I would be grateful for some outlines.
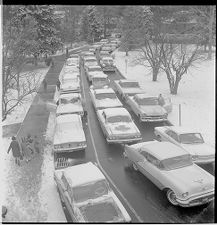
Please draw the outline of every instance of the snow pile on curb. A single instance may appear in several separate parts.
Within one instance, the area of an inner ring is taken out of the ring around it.
[[[42,181],[41,188],[39,192],[39,197],[41,204],[41,206],[46,213],[47,213],[47,217],[45,222],[67,222],[62,208],[58,192],[57,193],[57,188],[54,180],[54,176],[53,176],[55,168],[54,168],[53,145],[52,145],[54,133],[56,115],[55,112],[51,112],[48,121],[45,140],[46,145],[44,148],[44,158],[42,168]]]
[[[127,79],[133,79],[138,80],[141,86],[149,93],[156,95],[160,93],[169,97],[170,97],[173,103],[173,111],[169,115],[169,119],[171,123],[175,125],[179,125],[179,113],[178,115],[179,104],[181,104],[181,125],[191,127],[201,132],[206,142],[214,146],[215,144],[215,60],[209,61],[205,61],[196,68],[190,68],[190,71],[186,74],[184,76],[180,83],[177,95],[171,95],[169,92],[169,86],[168,81],[164,72],[160,72],[158,76],[158,81],[154,82],[152,80],[151,73],[150,69],[145,67],[141,65],[135,65],[134,60],[138,53],[138,51],[130,51],[128,57],[125,56],[125,52],[115,51],[115,62],[118,69]],[[126,57],[127,59],[127,69],[126,66]]]

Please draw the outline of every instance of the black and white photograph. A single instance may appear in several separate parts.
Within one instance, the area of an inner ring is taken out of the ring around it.
[[[216,61],[216,5],[63,5],[59,4],[45,5],[9,5],[5,2],[0,4],[1,24],[1,89],[2,100],[1,171],[1,191],[2,223],[85,223],[186,224],[215,223],[215,151],[216,119],[215,115]]]

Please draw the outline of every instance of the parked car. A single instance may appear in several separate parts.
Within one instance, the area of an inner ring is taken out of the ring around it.
[[[98,167],[91,162],[88,162],[70,167],[60,170],[55,170],[54,174],[54,178],[59,192],[60,198],[66,207],[73,222],[82,223],[119,223],[130,222],[131,218],[122,204],[113,191],[110,187],[108,182],[103,174]]]
[[[81,94],[79,93],[70,93],[68,94],[61,94],[58,100],[58,104],[59,103],[57,108],[56,113],[57,116],[66,114],[70,114],[75,113],[80,115],[83,116],[84,114],[81,97]]]
[[[138,117],[141,122],[152,122],[167,121],[168,113],[166,109],[170,107],[167,107],[165,110],[164,106],[159,105],[158,97],[148,94],[137,94],[133,96],[127,96],[126,98],[126,102],[130,107],[132,110]]]
[[[65,63],[66,66],[72,66],[79,67],[79,58],[78,57],[76,58],[74,57],[70,58],[72,57],[68,58],[67,59]]]
[[[105,57],[110,57],[115,58],[107,51],[100,51],[99,54],[99,60],[103,60],[101,59]]]
[[[77,114],[68,114],[66,115],[61,115],[57,117],[56,116],[56,121],[53,146],[54,144],[54,152],[56,153],[67,152],[71,152],[79,150],[84,150],[87,146],[85,135],[83,129],[82,123],[81,116]]]
[[[72,73],[76,72],[79,73],[79,68],[76,66],[67,66],[65,65],[61,71],[61,74],[68,73]]]
[[[127,143],[140,141],[142,139],[141,134],[139,130],[133,121],[130,114],[129,113],[125,108],[119,107],[117,108],[108,108],[96,111],[98,119],[100,123],[103,132],[106,138],[107,143]]]
[[[127,96],[134,96],[136,94],[145,93],[145,91],[144,89],[140,87],[139,82],[135,80],[123,79],[118,80],[114,81],[114,85],[115,89],[123,99],[126,99]]]
[[[62,73],[60,77],[59,78],[60,82],[63,83],[68,79],[76,78],[76,77],[80,79],[80,73],[76,71],[72,71],[70,72]]]
[[[81,80],[77,77],[71,77],[73,78],[64,79],[60,86],[60,92],[61,94],[66,93],[74,93],[81,92],[80,81]]]
[[[113,52],[112,51],[112,49],[110,45],[111,44],[107,44],[101,47],[101,51],[105,51],[109,53]]]
[[[90,77],[89,81],[90,80],[92,85],[90,87],[91,89],[104,88],[108,88],[109,82],[110,84],[108,77],[105,73],[101,72],[94,72],[96,73],[92,73],[89,77]]]
[[[122,107],[123,106],[119,99],[117,97],[113,89],[111,88],[105,88],[103,89],[90,89],[90,94],[93,105],[95,109],[96,110],[106,108]]]
[[[98,65],[88,65],[85,67],[85,71],[89,81],[91,80],[91,76],[95,74],[95,73],[102,72],[102,68]]]
[[[88,66],[92,66],[90,65],[94,66],[97,66],[98,64],[98,62],[95,56],[85,56],[83,61],[84,63],[84,69],[86,70],[87,65]]]
[[[124,155],[126,164],[134,169],[139,171],[158,187],[160,190],[165,191],[168,201],[173,205],[178,205],[184,207],[190,207],[205,204],[211,202],[214,198],[214,176],[192,162],[190,154],[183,149],[169,142],[164,142],[150,141],[148,142],[144,142],[132,145],[125,145],[124,150],[125,148]]]
[[[187,151],[192,157],[193,162],[198,164],[202,164],[211,163],[215,161],[215,148],[214,148],[206,143],[205,143],[203,138],[200,132],[194,130],[186,127],[180,126],[164,126],[160,127],[155,127],[154,133],[159,141],[167,141],[181,147]]]
[[[80,53],[80,65],[84,65],[84,57],[95,57],[95,54],[92,52],[88,51],[84,51]]]
[[[115,71],[116,69],[116,67],[112,57],[103,57],[100,61],[100,66],[101,66],[103,71]]]

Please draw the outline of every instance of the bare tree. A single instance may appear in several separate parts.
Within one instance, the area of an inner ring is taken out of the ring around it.
[[[161,67],[165,72],[167,76],[168,82],[169,80],[170,93],[174,95],[176,95],[178,91],[179,84],[184,74],[186,74],[189,69],[204,59],[203,55],[200,54],[198,50],[199,45],[194,45],[188,46],[190,45],[170,44],[164,44],[162,47],[162,58],[161,56],[162,67]]]

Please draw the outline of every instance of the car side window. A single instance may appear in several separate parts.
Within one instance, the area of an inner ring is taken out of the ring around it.
[[[148,153],[147,152],[146,157],[147,161],[154,165],[158,167],[159,163],[159,160],[150,154]]]
[[[179,140],[178,135],[174,132],[170,130],[166,131],[167,135],[174,139],[175,141],[179,142]]]

